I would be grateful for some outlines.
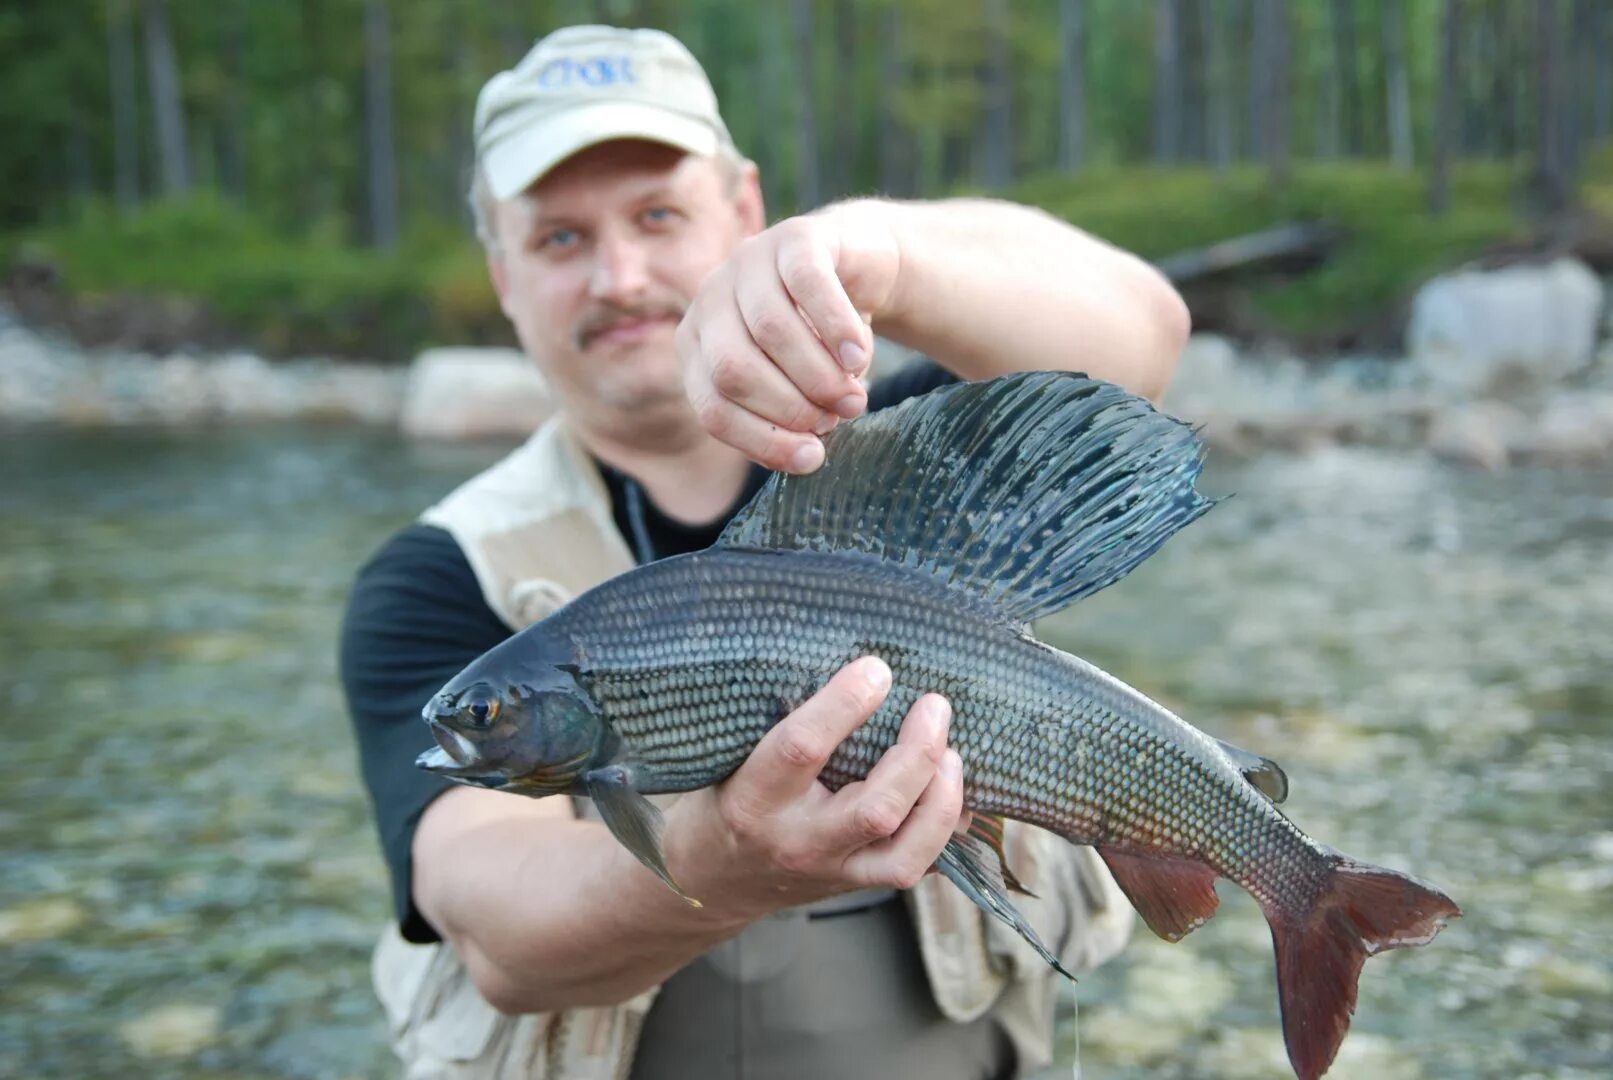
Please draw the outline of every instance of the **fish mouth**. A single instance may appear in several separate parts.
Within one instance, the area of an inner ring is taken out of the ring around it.
[[[460,734],[433,720],[429,726],[438,746],[417,756],[416,766],[436,774],[463,780],[484,778],[502,783],[504,778],[487,768],[480,760],[476,746]]]
[[[472,765],[479,755],[476,746],[462,735],[436,720],[432,720],[429,724],[433,736],[442,752],[455,764],[462,767]]]

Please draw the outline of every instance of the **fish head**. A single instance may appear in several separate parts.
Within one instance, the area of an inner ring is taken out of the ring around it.
[[[440,691],[425,707],[422,714],[438,746],[417,758],[418,767],[466,784],[537,796],[565,793],[578,786],[578,777],[597,762],[605,748],[607,729],[572,667],[536,664],[512,678],[474,664]]]

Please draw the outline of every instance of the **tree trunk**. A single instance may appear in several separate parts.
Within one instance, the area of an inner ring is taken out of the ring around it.
[[[165,195],[183,194],[191,188],[186,135],[178,68],[167,16],[166,0],[142,0],[142,17],[147,67],[157,138],[162,189]]]
[[[1258,160],[1264,157],[1266,144],[1268,95],[1272,84],[1272,74],[1269,67],[1271,51],[1271,19],[1267,16],[1271,0],[1249,0],[1250,46],[1248,61],[1248,106],[1246,120],[1246,151],[1249,158]]]
[[[888,195],[906,195],[912,192],[912,166],[909,134],[899,112],[905,88],[901,15],[899,6],[891,2],[881,13],[880,92],[878,103],[879,139],[879,187]]]
[[[390,27],[384,0],[365,0],[364,17],[365,92],[365,121],[368,168],[368,218],[370,243],[377,248],[390,248],[397,242],[399,231],[398,181],[395,161],[390,72]]]
[[[1231,105],[1226,35],[1216,32],[1219,14],[1217,0],[1202,0],[1199,7],[1201,22],[1201,38],[1204,55],[1206,88],[1205,101],[1207,112],[1205,121],[1211,161],[1218,172],[1224,172],[1230,165],[1233,155]]]
[[[1460,0],[1443,0],[1441,20],[1441,46],[1435,116],[1432,125],[1433,150],[1428,201],[1430,212],[1437,216],[1446,212],[1449,200],[1449,169],[1457,119],[1456,93],[1460,13]]]
[[[856,99],[858,26],[856,20],[856,13],[851,0],[836,0],[833,10],[835,29],[835,66],[838,76],[834,81],[833,158],[830,182],[834,196],[845,195],[853,190],[856,180],[857,137],[860,113]]]
[[[1332,25],[1334,48],[1330,53],[1323,51],[1317,65],[1317,94],[1319,105],[1316,111],[1315,153],[1320,159],[1329,160],[1339,157],[1343,140],[1342,104],[1342,50],[1338,45],[1339,6],[1336,2],[1328,11],[1328,17]]]
[[[86,200],[94,194],[93,171],[91,161],[89,130],[83,108],[75,102],[70,111],[69,136],[66,147],[66,160],[69,189],[77,199]]]
[[[748,149],[758,166],[765,202],[772,216],[777,216],[786,205],[785,193],[794,183],[785,166],[789,156],[786,148],[792,138],[787,114],[782,104],[782,95],[786,93],[792,77],[789,54],[790,34],[782,19],[782,8],[778,5],[757,5],[752,26],[757,60],[755,87],[755,146]]]
[[[820,205],[822,188],[817,134],[815,37],[812,0],[792,0],[791,11],[794,46],[793,53],[797,67],[798,85],[797,96],[796,197],[797,209],[805,212]]]
[[[1592,139],[1598,141],[1613,133],[1613,7],[1600,3],[1593,8],[1594,25],[1591,37],[1591,111],[1590,130]]]
[[[1563,119],[1567,96],[1563,87],[1564,51],[1557,0],[1535,0],[1535,34],[1537,54],[1537,149],[1533,187],[1538,211],[1549,216],[1561,212],[1569,202],[1569,189],[1564,142],[1565,129]]]
[[[503,0],[490,0],[497,17],[497,33],[501,52],[506,62],[512,66],[520,60],[536,41],[521,17],[522,5]]]
[[[1592,0],[1574,0],[1568,48],[1567,79],[1561,104],[1562,132],[1562,167],[1565,185],[1572,191],[1579,171],[1582,141],[1586,126],[1582,121],[1586,99],[1580,91],[1593,85],[1590,37],[1595,27],[1591,12]],[[1606,0],[1597,0],[1598,6],[1605,8]]]
[[[472,129],[477,74],[473,50],[473,12],[470,0],[453,0],[448,61],[452,77],[449,130],[452,175],[448,179],[443,195],[448,212],[466,224],[471,223],[466,198],[475,165],[474,135]]]
[[[226,18],[223,47],[225,58],[223,116],[218,132],[220,187],[229,198],[240,201],[245,195],[245,146],[247,127],[245,92],[245,62],[246,16],[245,0],[230,0]]]
[[[995,188],[1007,187],[1014,179],[1012,111],[1012,74],[1009,47],[1009,17],[1006,0],[985,0],[985,65],[983,89],[983,179],[987,186]]]
[[[1401,0],[1383,0],[1382,11],[1387,125],[1390,137],[1391,159],[1398,168],[1410,169],[1414,163],[1411,109],[1405,40],[1405,23]]]
[[[1288,9],[1285,0],[1261,0],[1259,8],[1262,30],[1256,37],[1264,43],[1262,68],[1265,102],[1261,114],[1263,129],[1261,137],[1269,181],[1274,188],[1286,184],[1290,167],[1291,83]]]
[[[1155,0],[1154,43],[1155,74],[1154,85],[1154,161],[1160,164],[1173,164],[1178,160],[1181,124],[1182,60],[1180,45],[1180,13],[1178,0]]]
[[[1342,122],[1342,152],[1345,157],[1353,157],[1362,154],[1364,142],[1360,110],[1360,88],[1359,59],[1355,24],[1357,4],[1351,0],[1332,0],[1331,13],[1339,111]]]
[[[127,0],[111,0],[108,6],[109,73],[114,150],[114,187],[117,204],[121,210],[128,211],[137,205],[140,197],[139,134],[134,66],[134,50]]]
[[[1059,167],[1065,171],[1073,171],[1081,167],[1085,154],[1084,64],[1085,44],[1085,0],[1060,0],[1059,125]]]

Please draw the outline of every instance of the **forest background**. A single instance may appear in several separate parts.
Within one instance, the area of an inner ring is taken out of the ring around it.
[[[1324,260],[1224,281],[1193,305],[1200,326],[1317,349],[1392,346],[1414,288],[1434,273],[1474,258],[1496,261],[1573,249],[1605,271],[1613,260],[1613,1],[1594,0],[773,0],[748,5],[725,0],[96,0],[8,6],[1,14],[0,262],[8,301],[25,319],[65,329],[83,342],[145,348],[242,344],[272,355],[319,353],[404,360],[428,344],[509,341],[466,221],[471,116],[478,87],[552,28],[586,20],[663,27],[683,39],[708,68],[738,146],[759,163],[774,218],[859,192],[921,197],[982,190],[1037,204],[1105,238],[1155,259],[1289,222],[1323,222],[1339,230]]]

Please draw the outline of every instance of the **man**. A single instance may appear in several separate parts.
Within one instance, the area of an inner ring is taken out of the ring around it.
[[[920,699],[869,780],[832,794],[815,779],[828,754],[883,700],[890,672],[876,657],[851,663],[777,726],[727,782],[665,803],[667,865],[701,907],[685,904],[611,838],[584,800],[527,798],[447,785],[411,765],[428,743],[419,708],[467,662],[583,589],[641,562],[707,546],[773,469],[810,472],[823,462],[822,435],[836,424],[946,382],[1033,368],[1077,367],[1156,398],[1166,386],[1188,326],[1180,298],[1145,264],[1036,211],[983,199],[918,204],[855,200],[767,228],[755,166],[734,150],[703,71],[682,45],[663,33],[577,26],[551,35],[484,88],[477,106],[474,206],[500,304],[562,404],[561,416],[503,462],[454,493],[384,547],[359,574],[343,632],[342,672],[393,883],[399,926],[377,949],[376,984],[410,1077],[1007,1076],[1046,1063],[1057,976],[987,924],[947,881],[924,875],[953,831],[964,824],[960,759],[947,747],[948,703],[934,694]],[[1026,910],[1071,968],[1088,968],[1120,947],[1130,915],[1091,854],[1017,825],[1008,854],[1041,897]],[[875,331],[934,359],[865,388]]]

